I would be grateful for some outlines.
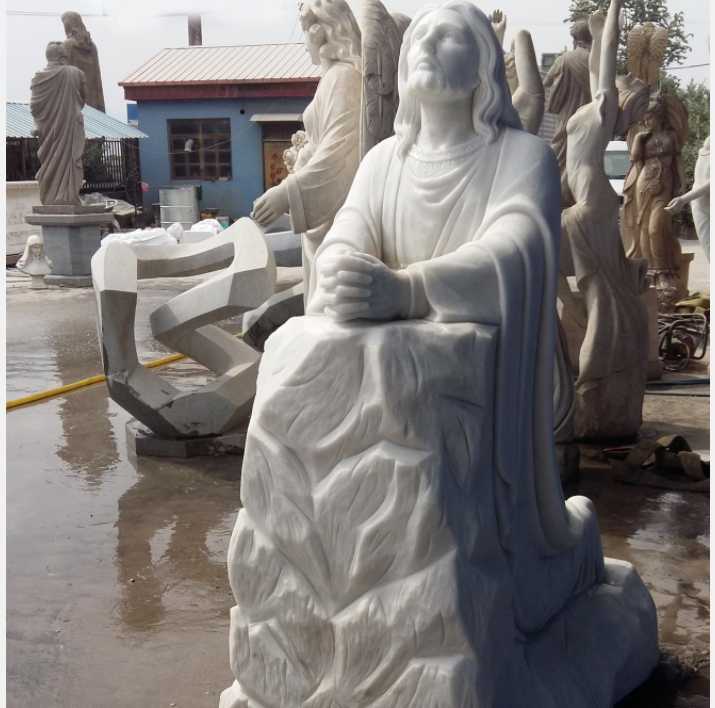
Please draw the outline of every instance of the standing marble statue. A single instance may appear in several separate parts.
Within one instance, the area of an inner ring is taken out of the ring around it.
[[[97,49],[78,12],[69,11],[62,14],[61,18],[66,34],[64,45],[67,53],[67,63],[78,68],[84,72],[86,80],[86,104],[104,112],[105,107],[102,82]]]
[[[558,166],[547,144],[522,130],[505,79],[503,54],[486,16],[467,0],[418,12],[405,34],[398,66],[399,103],[394,135],[375,146],[362,161],[346,201],[316,256],[317,281],[304,318],[293,318],[268,340],[261,365],[242,469],[242,503],[229,548],[229,580],[239,604],[231,610],[230,660],[235,682],[221,695],[220,708],[277,708],[281,706],[373,708],[581,707],[608,708],[646,678],[658,659],[655,606],[631,565],[603,558],[596,517],[590,501],[580,496],[564,502],[554,455],[552,396],[555,346],[560,198]]]
[[[544,79],[544,86],[550,90],[546,110],[558,116],[557,130],[551,142],[552,147],[556,154],[561,174],[562,208],[575,203],[568,187],[566,176],[566,159],[567,143],[566,126],[569,119],[579,107],[591,101],[588,63],[591,38],[587,21],[579,20],[571,27],[571,33],[574,43],[574,47],[557,58]]]
[[[642,259],[627,259],[620,235],[617,197],[604,170],[604,151],[615,134],[622,134],[633,120],[638,120],[649,104],[647,86],[620,109],[616,78],[616,55],[618,43],[618,16],[622,0],[611,0],[605,21],[602,13],[593,14],[589,24],[593,41],[590,52],[591,102],[579,108],[567,123],[566,169],[568,185],[576,203],[562,212],[562,238],[567,239],[578,287],[584,298],[587,317],[586,333],[579,354],[579,373],[576,385],[575,431],[578,438],[595,439],[623,438],[637,435],[642,421],[642,408],[646,383],[648,351],[648,324],[646,307],[640,296],[645,291],[647,263]]]
[[[322,76],[313,100],[303,114],[307,138],[308,161],[299,158],[293,172],[280,184],[271,188],[254,202],[252,217],[263,227],[289,211],[294,232],[303,234],[302,242],[305,294],[311,291],[314,254],[332,223],[333,218],[345,199],[359,162],[359,139],[361,80],[360,63],[360,30],[346,0],[304,0],[300,5],[300,20],[305,36],[306,47],[314,64],[321,67]]]
[[[650,105],[642,121],[631,128],[628,134],[631,164],[624,183],[622,233],[629,257],[647,258],[650,277],[658,292],[659,308],[667,310],[687,294],[687,287],[680,279],[681,251],[677,236],[673,231],[671,215],[664,209],[681,190],[683,185],[681,150],[687,139],[688,123],[687,110],[677,97],[662,92],[652,96]]]
[[[694,182],[691,190],[684,194],[673,199],[665,209],[672,214],[680,212],[686,204],[690,204],[697,237],[703,247],[706,257],[709,262],[709,233],[710,211],[710,178],[709,173],[710,151],[710,138],[708,135],[699,151],[694,172]]]
[[[40,190],[40,198],[43,205],[80,205],[79,193],[83,183],[83,156],[85,137],[82,109],[85,103],[85,76],[81,70],[67,64],[66,50],[62,42],[50,42],[46,48],[47,67],[35,74],[31,83],[31,110],[40,144],[38,151],[40,168],[37,174]]]

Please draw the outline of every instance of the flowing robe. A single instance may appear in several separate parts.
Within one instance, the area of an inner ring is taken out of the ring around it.
[[[308,140],[300,152],[293,172],[284,181],[288,196],[290,217],[294,232],[303,234],[302,246],[305,287],[306,294],[311,290],[311,272],[315,252],[331,225],[334,217],[347,195],[359,163],[359,139],[361,74],[353,65],[346,62],[335,62],[320,80],[314,99],[304,111],[303,119]]]
[[[706,256],[709,262],[709,232],[710,210],[710,196],[709,193],[696,199],[691,202],[691,208],[697,236],[704,248]],[[709,171],[710,149],[709,139],[708,137],[699,152],[695,167],[693,189],[709,183],[710,179]]]
[[[85,137],[82,109],[85,101],[85,81],[83,72],[73,66],[52,64],[36,73],[31,82],[31,111],[38,131],[40,143],[38,157],[41,165],[37,174],[40,190],[40,198],[43,205],[80,205],[79,193],[83,183],[83,156]]]
[[[553,426],[553,379],[556,333],[556,285],[559,251],[560,175],[554,155],[543,141],[524,132],[505,127],[494,142],[485,143],[479,137],[453,150],[430,155],[413,148],[404,160],[398,156],[395,136],[374,147],[362,161],[347,199],[315,257],[317,261],[329,253],[362,252],[376,256],[393,269],[407,269],[416,298],[427,305],[427,319],[439,322],[473,322],[499,326],[499,356],[494,378],[496,388],[494,469],[483,471],[495,475],[496,507],[501,543],[510,555],[516,587],[525,590],[517,596],[515,609],[521,631],[532,631],[543,626],[571,597],[602,579],[603,561],[596,519],[588,500],[576,497],[564,504],[555,456]],[[548,593],[532,592],[529,588],[548,588]]]

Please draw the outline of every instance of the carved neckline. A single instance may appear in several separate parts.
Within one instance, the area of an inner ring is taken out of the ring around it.
[[[444,163],[453,162],[457,159],[467,157],[480,148],[484,143],[484,138],[477,134],[467,141],[446,149],[438,150],[426,150],[417,146],[416,144],[411,147],[408,154],[410,158],[423,163],[436,163],[440,164]]]

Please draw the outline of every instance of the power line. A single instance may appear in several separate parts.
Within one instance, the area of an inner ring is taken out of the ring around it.
[[[697,68],[703,67],[710,66],[709,62],[705,63],[695,64],[690,65],[676,66],[672,66],[664,67],[664,69],[669,71],[674,70]]]

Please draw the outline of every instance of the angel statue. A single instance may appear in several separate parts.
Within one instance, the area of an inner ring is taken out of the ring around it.
[[[361,158],[377,143],[393,134],[393,126],[396,112],[399,101],[397,91],[397,65],[402,38],[409,19],[402,15],[392,16],[386,9],[380,0],[362,0],[360,21],[362,41],[362,72],[363,78],[361,107],[360,152]]]
[[[627,67],[629,73],[645,82],[648,86],[655,86],[664,59],[668,41],[668,29],[649,22],[634,26],[629,32],[627,38]]]
[[[648,105],[649,88],[641,82],[639,91],[629,92],[620,101],[616,78],[619,10],[623,0],[611,0],[607,16],[600,12],[593,14],[589,23],[593,41],[589,57],[590,91],[594,99],[577,110],[567,123],[566,171],[569,189],[576,203],[562,212],[562,238],[567,242],[578,287],[585,301],[587,324],[579,355],[579,368],[576,389],[575,430],[577,437],[594,440],[631,437],[637,434],[641,425],[647,371],[648,343],[647,310],[640,296],[646,287],[646,262],[642,259],[627,259],[621,239],[618,218],[618,199],[604,170],[604,151],[614,135],[623,133],[632,122],[641,118]]]
[[[684,185],[682,169],[681,150],[687,139],[688,131],[687,109],[677,97],[666,93],[653,94],[647,111],[641,122],[632,127],[627,136],[631,162],[624,184],[622,234],[629,257],[641,257],[648,260],[649,276],[658,290],[659,307],[665,312],[687,293],[687,285],[680,281],[681,248],[673,231],[671,217],[665,208],[673,198],[680,193]]]
[[[337,211],[345,199],[359,162],[360,89],[362,79],[360,69],[360,29],[346,0],[304,0],[299,5],[300,21],[305,37],[306,48],[314,64],[321,67],[322,76],[313,99],[302,115],[308,140],[297,157],[294,169],[279,185],[273,186],[254,202],[251,217],[263,227],[288,212],[295,233],[301,233],[304,275],[304,293],[311,292],[314,254],[328,230]]]
[[[533,134],[538,134],[543,116],[545,103],[545,91],[531,35],[527,30],[520,30],[512,42],[510,51],[504,55],[507,79],[512,96],[512,102],[520,117],[524,129]],[[507,18],[501,10],[495,10],[490,16],[490,21],[501,46],[506,28]]]
[[[294,317],[269,338],[262,361],[243,460],[240,509],[228,551],[229,580],[238,604],[231,610],[230,653],[234,683],[221,694],[220,708],[278,708],[282,706],[376,708],[504,706],[609,708],[645,679],[658,661],[656,606],[630,564],[604,558],[593,504],[582,496],[564,501],[555,460],[552,397],[555,348],[560,199],[559,169],[550,146],[522,129],[506,81],[503,52],[487,17],[469,0],[454,0],[418,12],[404,35],[398,65],[398,105],[394,135],[378,143],[361,162],[347,198],[315,256],[315,283],[304,317]]]

